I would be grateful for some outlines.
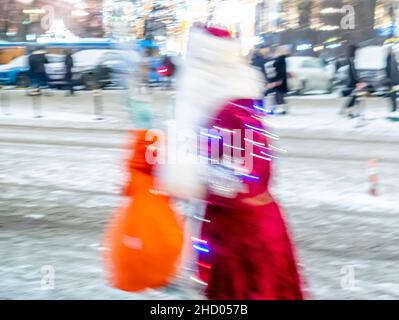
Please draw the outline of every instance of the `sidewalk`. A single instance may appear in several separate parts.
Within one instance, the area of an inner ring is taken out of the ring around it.
[[[348,119],[338,115],[347,98],[343,98],[331,95],[327,95],[329,99],[323,96],[310,96],[292,97],[288,98],[290,109],[290,116],[275,116],[274,121],[276,129],[283,137],[331,140],[345,140],[362,141],[366,140],[372,142],[382,141],[385,142],[399,142],[399,123],[390,121],[386,119],[389,109],[388,99],[376,98],[372,98],[366,101],[364,107],[365,120],[359,125],[359,119]]]
[[[332,95],[326,96],[315,96],[289,97],[290,114],[286,116],[270,116],[266,122],[272,130],[283,138],[302,139],[345,140],[379,142],[399,142],[399,123],[390,121],[386,119],[388,112],[388,101],[380,98],[374,98],[367,101],[365,111],[366,119],[359,128],[359,120],[342,118],[338,113],[345,99],[336,97]],[[103,106],[103,120],[97,120],[94,111],[94,99],[91,92],[78,92],[77,97],[64,97],[64,91],[55,91],[53,96],[42,96],[41,101],[43,118],[34,118],[32,106],[32,97],[26,96],[24,90],[11,90],[8,92],[10,103],[10,115],[0,114],[0,126],[4,128],[39,128],[48,130],[55,129],[80,129],[94,131],[102,131],[107,130],[121,133],[134,126],[129,113],[124,92],[115,90],[104,91],[102,96]],[[153,97],[155,105],[154,110],[155,116],[161,120],[167,119],[171,114],[172,93],[161,92]],[[7,107],[0,110],[7,112]]]
[[[43,117],[39,118],[34,118],[33,99],[35,98],[26,95],[24,90],[10,90],[8,93],[9,107],[2,106],[0,117],[0,125],[5,126],[20,126],[33,127],[56,128],[66,128],[71,129],[76,128],[99,129],[126,129],[130,124],[128,111],[124,103],[125,93],[118,91],[107,91],[102,95],[103,115],[103,120],[95,120],[99,117],[95,114],[94,98],[92,92],[78,92],[75,96],[69,97],[65,97],[63,91],[53,91],[52,96],[40,96],[41,112]]]

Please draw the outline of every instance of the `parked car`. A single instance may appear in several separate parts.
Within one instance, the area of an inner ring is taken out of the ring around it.
[[[28,86],[30,82],[29,75],[29,68],[28,55],[23,55],[11,60],[8,64],[0,65],[0,83],[7,85],[15,85],[19,87],[24,87]],[[48,79],[50,86],[55,85],[60,81],[63,80],[65,71],[59,71],[63,69],[64,57],[63,55],[53,54],[46,54],[49,63],[45,65]]]
[[[319,58],[308,56],[293,56],[287,58],[288,86],[290,92],[301,94],[307,93],[311,91],[322,91],[327,93],[331,93],[333,88],[333,76],[326,64]]]
[[[90,50],[83,50],[73,54],[74,65],[73,72],[76,77],[76,81],[81,83],[88,89],[93,89],[98,87],[103,88],[107,86],[112,85],[119,87],[126,87],[125,79],[133,67],[134,63],[134,57],[129,52],[121,50],[103,49],[92,49]]]
[[[122,50],[102,49],[92,49],[79,51],[73,54],[74,66],[72,70],[73,74],[73,79],[76,85],[82,85],[89,90],[99,86],[103,88],[110,85],[121,87],[126,87],[125,79],[134,64],[134,58],[132,54]],[[14,59],[9,63],[4,65],[0,65],[0,83],[8,85],[14,85],[24,87],[29,86],[29,74],[28,55],[24,55]],[[66,74],[65,61],[65,55],[57,54],[47,54],[46,56],[49,62],[46,66],[46,71],[48,78],[49,85],[52,87],[62,87],[66,85],[65,74]]]
[[[29,71],[28,62],[28,55],[23,55],[25,56],[20,56],[12,60],[7,64],[0,65],[0,83],[6,85],[28,86],[29,82],[28,71]]]
[[[46,55],[49,62],[46,66],[46,71],[48,79],[49,84],[51,87],[55,87],[59,88],[63,87],[66,83],[65,78],[66,69],[65,68],[65,55],[57,54],[49,54],[47,55]]]

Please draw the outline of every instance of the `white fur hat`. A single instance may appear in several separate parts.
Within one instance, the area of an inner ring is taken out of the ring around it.
[[[203,28],[193,28],[190,34],[187,53],[186,62],[180,75],[176,99],[176,111],[177,121],[184,125],[190,125],[192,130],[197,130],[201,127],[206,125],[215,114],[228,100],[243,98],[251,98],[255,99],[260,98],[264,90],[264,82],[261,73],[255,68],[249,66],[240,53],[240,44],[238,40],[230,38],[216,36]]]

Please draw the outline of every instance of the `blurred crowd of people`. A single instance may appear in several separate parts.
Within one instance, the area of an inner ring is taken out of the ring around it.
[[[147,48],[141,53],[140,60],[140,74],[139,78],[142,85],[149,87],[159,87],[167,89],[170,89],[173,85],[177,70],[178,66],[177,67],[176,59],[168,55],[161,55],[159,48]]]
[[[369,84],[361,79],[355,65],[356,52],[359,48],[355,45],[350,45],[348,48],[347,59],[348,67],[348,83],[345,95],[350,96],[343,108],[342,113],[351,118],[358,116],[358,115],[355,111],[355,107],[359,97],[360,96],[370,91]],[[397,95],[399,80],[399,75],[398,66],[392,47],[388,46],[386,49],[386,62],[384,84],[387,88],[386,96],[390,99],[391,105],[391,112],[397,112]]]
[[[260,70],[264,76],[266,85],[264,93],[265,98],[271,95],[272,99],[267,101],[270,103],[269,110],[270,115],[275,113],[285,115],[288,113],[288,106],[285,100],[285,96],[288,92],[288,81],[287,64],[286,59],[290,53],[288,46],[279,46],[273,50],[264,45],[254,49],[249,58],[252,65]]]
[[[159,48],[147,48],[140,53],[140,74],[137,78],[143,86],[150,87],[159,87],[167,89],[172,88],[178,67],[176,61],[179,58],[166,55],[161,55]],[[45,48],[41,48],[32,51],[29,55],[28,62],[29,72],[28,70],[29,86],[34,89],[34,94],[39,94],[41,89],[50,87],[49,76],[46,70],[46,66],[49,62]],[[67,95],[74,95],[76,83],[74,79],[74,58],[72,50],[67,49],[64,56],[63,69],[64,86],[68,89]],[[92,75],[90,88],[101,88],[101,63],[90,71]],[[123,62],[123,56],[119,59]],[[129,76],[128,71],[125,75]]]
[[[288,109],[287,104],[284,97],[289,91],[288,85],[287,58],[290,54],[289,46],[280,46],[273,48],[266,45],[260,45],[249,54],[248,59],[253,66],[257,68],[263,73],[266,84],[264,95],[271,114],[288,114]],[[348,97],[340,113],[349,118],[353,118],[359,115],[356,107],[360,97],[375,91],[367,80],[361,77],[355,63],[356,54],[358,49],[357,45],[348,45],[347,56],[337,59],[334,67],[336,73],[342,66],[348,66],[345,70],[345,84],[343,92],[343,96]],[[391,105],[391,112],[397,112],[397,95],[399,80],[398,64],[394,53],[391,46],[387,46],[385,54],[386,58],[384,73],[384,78],[381,84],[385,87],[385,91],[378,94],[390,99]],[[327,65],[326,61],[321,61]]]
[[[50,87],[49,81],[49,77],[46,70],[46,66],[49,62],[45,48],[41,48],[32,51],[29,55],[28,60],[28,65],[29,69],[28,74],[29,82],[29,86],[35,90],[30,94],[40,94],[42,89]],[[73,71],[74,63],[72,54],[72,50],[66,50],[64,62],[64,68],[65,70],[64,75],[65,79],[65,83],[69,91],[68,95],[74,95],[75,92],[74,87]]]

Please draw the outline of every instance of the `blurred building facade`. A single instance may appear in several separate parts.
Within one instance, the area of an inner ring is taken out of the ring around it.
[[[257,3],[257,16],[256,27],[257,33],[263,35],[267,43],[274,44],[284,43],[292,45],[310,53],[316,54],[320,52],[331,51],[331,56],[344,52],[347,45],[352,43],[361,44],[372,43],[381,43],[387,38],[398,35],[399,13],[398,0],[263,0]]]
[[[103,0],[59,0],[55,1],[47,0],[0,0],[0,37],[2,40],[15,41],[20,41],[33,40],[33,41],[50,30],[53,23],[65,25],[65,29],[78,36],[83,37],[101,37],[104,35],[102,18],[103,6]]]
[[[226,26],[235,37],[240,38],[246,50],[255,44],[264,40],[269,44],[290,44],[308,54],[338,54],[344,51],[346,46],[351,43],[363,44],[372,41],[382,42],[388,38],[397,37],[399,30],[399,0],[56,0],[0,0],[0,39],[11,41],[35,41],[41,36],[54,36],[101,37],[117,38],[123,40],[138,39],[154,39],[158,41],[168,42],[167,46],[179,52],[184,46],[189,27],[194,21],[210,22]],[[353,27],[349,26],[353,19]]]

